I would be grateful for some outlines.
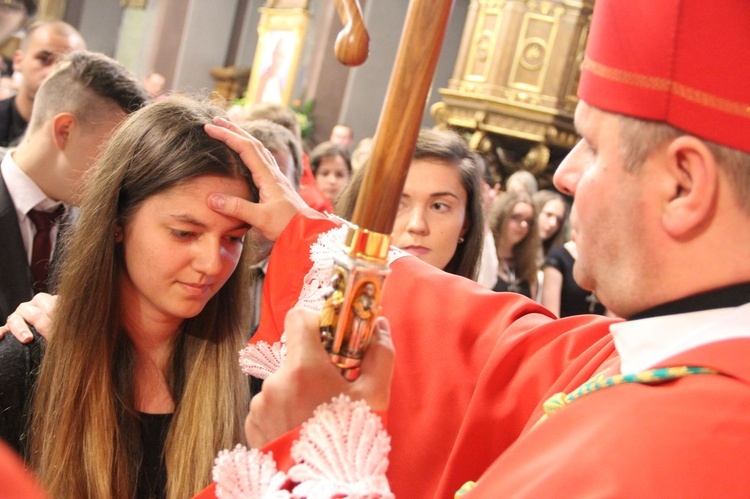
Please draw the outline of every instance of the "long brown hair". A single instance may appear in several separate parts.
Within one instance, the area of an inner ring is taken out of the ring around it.
[[[540,246],[540,239],[537,228],[537,215],[535,211],[530,222],[527,236],[513,247],[513,255],[517,276],[521,279],[527,281],[533,290],[537,283],[537,257]],[[520,203],[525,203],[534,208],[531,198],[527,193],[505,192],[495,198],[490,215],[490,226],[496,246],[499,247],[503,237],[512,212],[515,206]]]
[[[240,158],[224,144],[207,136],[202,126],[223,113],[219,108],[184,98],[171,97],[135,112],[114,134],[89,177],[81,214],[66,246],[52,334],[37,383],[30,432],[30,462],[52,497],[133,497],[142,457],[139,416],[134,403],[133,382],[134,351],[124,328],[119,296],[118,274],[124,271],[123,255],[115,241],[116,226],[124,227],[147,198],[199,176],[208,174],[245,179],[251,189],[252,197],[257,200],[257,192]],[[237,352],[243,346],[242,332],[248,325],[246,254],[241,255],[236,271],[196,317],[184,320],[181,333],[173,346],[169,383],[175,407],[164,450],[167,473],[167,498],[190,497],[210,482],[210,471],[216,452],[243,439],[242,422],[248,406],[248,385],[238,367]]]

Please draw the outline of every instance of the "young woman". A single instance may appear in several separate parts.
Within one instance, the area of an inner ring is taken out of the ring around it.
[[[237,352],[243,346],[242,333],[247,326],[247,283],[243,239],[248,228],[243,222],[212,212],[204,201],[210,193],[227,191],[247,199],[257,199],[257,191],[238,155],[206,134],[203,127],[222,112],[217,108],[182,98],[170,97],[132,114],[111,138],[89,180],[80,216],[66,245],[54,323],[38,377],[32,368],[20,382],[37,386],[31,405],[27,458],[51,497],[189,497],[209,484],[212,461],[217,451],[242,440],[243,418],[247,411],[248,387],[237,364]]]
[[[531,197],[537,214],[537,226],[541,242],[542,252],[539,263],[541,264],[546,256],[553,247],[562,245],[565,241],[565,225],[567,221],[568,212],[568,208],[562,195],[552,190],[540,190]]]
[[[509,291],[521,293],[529,297],[536,297],[537,289],[537,266],[536,262],[539,245],[539,237],[536,227],[536,217],[530,197],[526,193],[508,192],[500,195],[495,200],[490,217],[490,223],[495,240],[499,262],[498,275],[498,280],[493,290],[498,291]]]
[[[329,142],[323,142],[317,146],[311,151],[310,158],[310,164],[318,186],[328,199],[334,204],[341,193],[349,182],[352,170],[349,154],[342,146]]]
[[[392,244],[445,271],[472,279],[476,278],[482,246],[483,230],[482,200],[480,188],[480,174],[476,156],[469,149],[464,139],[454,132],[423,129],[419,133],[406,181],[392,236]],[[350,219],[366,168],[357,171],[336,207],[338,215]]]

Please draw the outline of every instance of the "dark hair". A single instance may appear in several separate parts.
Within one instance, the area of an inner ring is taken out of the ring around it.
[[[482,206],[479,159],[477,154],[470,150],[465,140],[455,132],[422,129],[419,133],[412,159],[434,160],[454,165],[459,169],[462,186],[467,194],[466,216],[467,230],[464,236],[464,242],[459,244],[453,256],[444,271],[476,280],[483,244],[483,235],[484,221]],[[354,173],[348,185],[339,197],[335,211],[341,218],[350,219],[353,213],[359,191],[366,171],[369,167],[369,163]]]
[[[310,153],[310,163],[313,174],[317,175],[317,170],[324,158],[331,158],[339,156],[345,161],[348,171],[351,175],[352,170],[350,156],[346,148],[334,143],[326,141],[317,145]]]

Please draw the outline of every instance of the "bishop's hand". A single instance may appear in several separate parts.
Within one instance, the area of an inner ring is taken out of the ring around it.
[[[238,153],[251,173],[253,181],[258,188],[260,199],[257,203],[223,193],[212,193],[207,200],[208,206],[220,213],[246,222],[256,229],[270,241],[275,241],[294,216],[303,209],[311,210],[297,193],[289,181],[279,168],[270,152],[256,139],[235,124],[222,118],[215,118],[213,124],[207,124],[204,129],[208,135],[227,144],[231,148]]]
[[[330,402],[332,398],[340,394],[348,395],[352,400],[365,400],[373,411],[385,411],[388,407],[394,360],[394,349],[387,320],[380,316],[375,322],[371,343],[362,362],[360,375],[354,382],[347,381],[331,360],[321,341],[318,314],[297,307],[288,313],[285,320],[287,355],[281,367],[265,380],[261,392],[253,397],[245,426],[248,446],[261,447],[301,424],[312,416],[314,411],[320,404]]]

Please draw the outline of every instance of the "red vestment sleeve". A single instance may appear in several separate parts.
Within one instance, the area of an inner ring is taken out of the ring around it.
[[[207,487],[197,494],[193,496],[193,499],[216,499],[216,483],[213,483]]]
[[[17,454],[1,440],[0,442],[0,481],[1,485],[0,496],[9,499],[42,499],[48,497],[29,471],[24,467],[23,463]]]
[[[304,277],[312,266],[309,253],[309,246],[316,241],[319,234],[336,226],[331,220],[316,212],[309,210],[295,216],[277,240],[269,258],[267,274],[264,284],[259,328],[250,342],[265,341],[271,344],[280,340],[284,330],[284,319],[288,310],[297,303],[303,285]]]

